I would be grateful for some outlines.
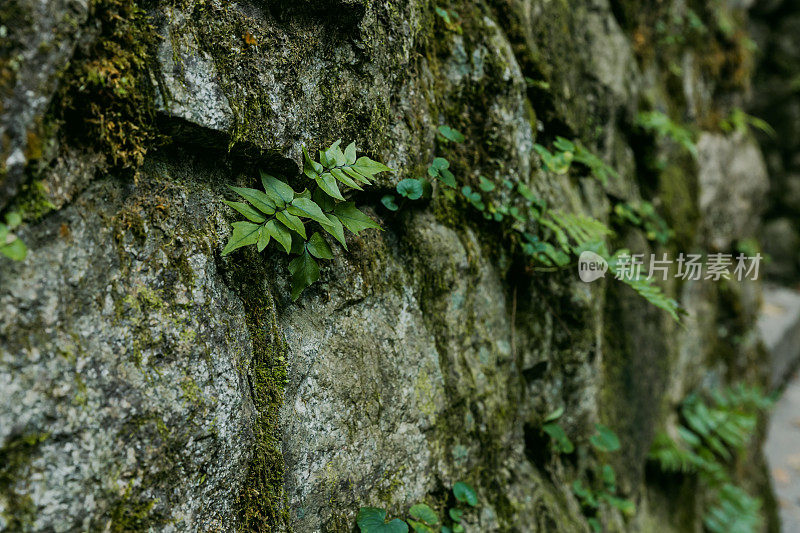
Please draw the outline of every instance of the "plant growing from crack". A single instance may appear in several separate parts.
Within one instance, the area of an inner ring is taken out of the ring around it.
[[[453,484],[452,493],[456,504],[448,506],[445,518],[441,519],[435,510],[425,503],[417,503],[409,509],[407,518],[403,519],[399,518],[387,519],[387,513],[384,509],[372,507],[361,507],[356,520],[360,533],[408,533],[410,524],[412,530],[417,533],[465,533],[465,527],[463,523],[464,516],[478,505],[478,498],[476,490],[468,483],[460,481]]]
[[[251,188],[229,187],[247,202],[223,200],[248,220],[233,222],[233,233],[222,252],[224,256],[243,246],[254,245],[260,253],[273,241],[292,258],[288,267],[291,275],[292,299],[296,300],[304,289],[319,279],[320,271],[317,261],[333,259],[333,253],[327,241],[317,229],[329,233],[347,250],[344,229],[356,234],[366,229],[380,228],[379,224],[355,207],[355,202],[345,200],[341,189],[363,190],[361,185],[371,185],[373,177],[380,172],[393,171],[388,166],[364,156],[357,157],[355,144],[351,143],[343,151],[340,147],[341,141],[337,140],[328,149],[319,151],[319,161],[314,160],[304,147],[304,175],[316,185],[297,194],[285,181],[264,172],[260,172],[263,191]]]

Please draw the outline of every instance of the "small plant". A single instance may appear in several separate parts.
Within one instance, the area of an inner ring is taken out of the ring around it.
[[[644,231],[648,240],[657,242],[661,244],[666,244],[672,237],[674,233],[669,227],[665,220],[657,213],[654,206],[650,202],[644,201],[636,203],[631,203],[623,202],[619,203],[614,206],[614,212],[617,222],[622,223],[627,223],[634,226],[639,227]]]
[[[596,531],[602,531],[602,527],[596,515],[603,504],[617,509],[627,516],[635,514],[635,505],[631,501],[617,496],[616,474],[612,466],[602,461],[589,478],[591,482],[586,483],[581,479],[574,480],[572,487],[573,492],[580,502],[588,523]],[[555,422],[564,412],[565,408],[561,407],[546,417],[542,429],[550,438],[553,451],[560,455],[573,453],[575,447],[560,425]],[[595,424],[596,432],[590,437],[589,442],[601,458],[606,454],[618,451],[621,445],[617,435],[609,428],[601,424]]]
[[[391,194],[384,195],[381,199],[381,203],[390,211],[398,211],[403,204],[407,200],[413,201],[418,200],[424,196],[430,196],[430,183],[423,179],[407,178],[402,180],[397,184],[396,189],[399,196],[406,200],[401,200],[400,204],[397,203],[397,198]]]
[[[20,215],[16,212],[6,213],[5,219],[6,223],[0,223],[0,253],[13,260],[18,261],[24,260],[27,255],[27,248],[23,241],[11,231],[20,226],[22,219]]]
[[[384,509],[369,507],[364,507],[359,510],[356,521],[361,533],[405,533],[409,531],[408,525],[417,533],[464,533],[465,529],[461,522],[465,513],[478,505],[477,493],[472,486],[464,482],[459,481],[454,484],[452,492],[457,504],[448,508],[447,518],[441,521],[435,510],[425,503],[417,503],[408,510],[409,517],[405,521],[398,518],[388,520]]]
[[[357,517],[357,524],[360,529],[361,533],[406,533],[409,531],[408,526],[405,522],[397,518],[387,521],[386,516],[387,512],[383,509],[371,507],[364,507],[359,510]]]
[[[637,118],[637,125],[647,132],[653,133],[660,138],[667,138],[680,145],[686,150],[696,159],[698,155],[697,148],[695,144],[694,135],[690,130],[673,122],[666,114],[658,111],[641,112]]]
[[[462,133],[447,125],[441,125],[437,128],[440,135],[440,139],[444,139],[446,141],[457,143],[465,142],[465,138]]]
[[[439,179],[441,181],[450,188],[456,188],[456,184],[455,177],[449,169],[450,165],[449,161],[447,159],[440,157],[435,157],[428,169],[428,174],[433,178]]]
[[[552,446],[554,451],[559,454],[571,454],[574,450],[574,446],[561,425],[555,421],[562,416],[565,408],[561,407],[549,415],[545,419],[545,423],[542,427],[542,431],[550,437]]]
[[[759,529],[762,521],[760,514],[760,500],[750,496],[732,482],[728,468],[735,455],[742,453],[752,437],[756,427],[758,413],[769,408],[774,400],[764,395],[759,388],[739,386],[714,391],[707,396],[692,394],[685,399],[680,409],[681,423],[677,429],[678,438],[674,439],[662,432],[655,437],[649,456],[665,472],[697,475],[710,496],[703,519],[706,528],[713,533],[727,533],[731,531],[755,531]]]
[[[729,133],[731,132],[746,133],[751,127],[762,131],[772,138],[776,137],[777,133],[766,121],[748,114],[739,108],[735,108],[731,112],[729,116],[721,121],[720,128],[724,131]]]
[[[224,256],[243,246],[255,245],[260,253],[273,240],[289,255],[294,257],[289,264],[292,283],[292,297],[295,301],[305,288],[318,280],[320,272],[317,260],[331,259],[333,255],[329,245],[318,231],[310,231],[316,227],[330,234],[347,250],[344,229],[356,234],[363,230],[381,227],[355,206],[354,202],[345,200],[340,187],[362,190],[361,184],[369,185],[374,175],[392,169],[365,156],[357,157],[354,142],[341,151],[338,140],[326,150],[319,152],[319,162],[314,161],[304,147],[304,174],[316,184],[313,191],[306,189],[298,194],[283,180],[261,171],[261,179],[264,191],[251,188],[229,187],[249,203],[229,201],[224,202],[248,219],[233,223],[233,234],[222,252]]]
[[[590,476],[591,483],[585,485],[580,479],[576,479],[572,486],[573,492],[580,502],[589,523],[593,530],[598,532],[602,531],[602,527],[597,516],[598,511],[604,505],[617,509],[626,516],[632,516],[635,512],[635,504],[631,501],[617,495],[616,474],[612,466],[601,460]],[[596,433],[590,437],[590,443],[601,458],[606,454],[618,451],[621,445],[617,435],[609,428],[601,424],[595,424]]]
[[[605,186],[610,179],[618,179],[619,175],[614,169],[593,153],[584,147],[578,140],[572,141],[559,136],[553,144],[555,152],[551,153],[548,149],[539,144],[534,144],[534,149],[540,156],[546,168],[557,174],[564,174],[568,172],[573,162],[581,164],[588,168],[595,177]]]
[[[445,25],[448,30],[461,34],[462,32],[461,25],[458,21],[459,16],[455,11],[449,10],[439,7],[435,7],[435,11],[437,15],[441,18]]]

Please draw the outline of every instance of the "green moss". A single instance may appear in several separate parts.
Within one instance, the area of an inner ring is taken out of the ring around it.
[[[93,0],[90,4],[90,17],[101,29],[95,41],[78,49],[62,79],[59,91],[54,100],[53,116],[63,124],[62,130],[68,141],[81,146],[89,146],[106,156],[107,161],[121,167],[132,167],[140,165],[148,148],[157,140],[153,118],[155,114],[153,81],[156,70],[151,65],[157,40],[156,33],[147,15],[134,0]]]
[[[697,205],[697,186],[694,172],[688,167],[688,163],[683,166],[676,164],[670,165],[663,170],[659,177],[658,184],[658,195],[661,199],[668,226],[673,230],[675,244],[679,250],[691,250],[694,245],[695,235],[701,219]]]
[[[30,433],[11,439],[0,448],[0,498],[4,503],[3,517],[7,523],[8,531],[19,531],[26,530],[28,525],[32,522],[35,512],[34,504],[28,494],[18,492],[15,486],[18,481],[28,479],[30,475],[29,466],[39,445],[49,436],[44,433]]]
[[[114,533],[118,533],[140,531],[146,531],[153,525],[158,525],[153,523],[152,512],[157,500],[151,499],[134,499],[130,485],[124,493],[113,505],[110,511],[110,531]]]
[[[247,475],[236,501],[240,531],[276,531],[288,528],[289,518],[283,485],[284,463],[281,447],[280,418],[279,414],[287,378],[286,367],[286,345],[277,322],[275,305],[265,283],[270,276],[266,266],[254,250],[248,249],[239,254],[239,262],[233,264],[231,269],[232,283],[242,299],[245,309],[245,319],[252,340],[253,352],[249,367],[242,369],[251,384],[252,398],[255,409],[255,420],[251,429],[254,437]]]
[[[47,185],[41,181],[33,181],[22,186],[20,191],[13,201],[10,211],[15,211],[21,214],[25,222],[35,222],[56,208],[49,199],[49,191]]]

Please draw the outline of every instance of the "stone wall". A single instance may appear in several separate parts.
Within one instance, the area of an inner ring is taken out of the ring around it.
[[[49,2],[14,0],[0,8],[0,22],[8,37],[1,54],[0,210],[21,212],[28,257],[20,263],[0,257],[0,524],[8,530],[352,531],[358,506],[375,505],[399,514],[421,499],[443,505],[454,481],[467,480],[477,488],[482,505],[470,524],[475,531],[589,531],[570,480],[597,460],[584,446],[599,420],[616,430],[624,447],[613,460],[621,491],[638,505],[632,518],[609,510],[600,517],[610,530],[685,531],[702,529],[699,503],[685,495],[695,481],[667,482],[649,469],[646,457],[656,431],[675,423],[675,408],[690,390],[743,380],[764,382],[763,357],[753,328],[760,294],[758,284],[671,282],[666,288],[688,311],[680,325],[615,280],[586,285],[572,271],[534,272],[510,245],[508,235],[435,187],[433,197],[391,214],[378,200],[403,177],[423,177],[433,156],[446,155],[460,184],[476,184],[478,177],[525,184],[553,206],[606,219],[612,203],[650,199],[676,233],[668,246],[648,241],[641,230],[619,227],[612,243],[645,252],[730,251],[757,232],[768,181],[760,150],[748,132],[725,132],[719,121],[743,104],[752,68],[742,7],[693,5],[707,30],[691,30],[686,2],[506,0],[449,3],[449,23],[426,1],[319,0],[260,2],[102,0]],[[282,174],[300,191],[301,146],[324,147],[339,138],[356,141],[360,149],[396,169],[354,200],[385,229],[354,236],[297,302],[291,302],[284,256],[246,249],[221,257],[235,215],[220,200],[231,197],[225,185],[256,186],[259,168]],[[549,145],[557,135],[580,139],[621,174],[605,187],[577,168],[567,176],[545,172],[532,144]],[[637,113],[654,108],[698,130],[698,157],[637,127]],[[563,426],[582,452],[566,458],[552,453],[540,429],[545,415],[564,406]],[[736,472],[769,502],[758,452]],[[459,146],[435,138],[440,123],[456,127],[468,138]]]

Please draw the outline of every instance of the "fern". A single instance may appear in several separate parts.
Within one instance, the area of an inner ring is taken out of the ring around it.
[[[497,187],[494,183],[480,175],[479,186],[480,192],[467,185],[460,188],[461,195],[488,220],[507,223],[514,233],[523,253],[531,258],[534,263],[549,269],[563,268],[570,264],[573,257],[578,256],[584,251],[593,251],[606,260],[612,273],[616,274],[615,259],[620,253],[611,255],[604,240],[615,233],[600,220],[588,216],[551,209],[526,186],[521,183],[515,185],[507,179],[503,183],[506,188],[518,194],[511,202],[497,204],[485,195],[494,191]],[[559,174],[566,174],[574,161],[589,168],[594,176],[604,184],[611,178],[619,178],[618,173],[601,159],[589,151],[578,140],[572,141],[557,136],[553,152],[538,143],[533,147],[549,171]],[[649,302],[659,308],[665,310],[674,320],[679,321],[679,304],[673,299],[668,297],[648,278],[636,279],[621,279]],[[623,213],[630,213],[636,223],[658,238],[670,234],[665,222],[658,217],[651,205],[643,203],[643,207],[637,211],[642,219],[631,209]],[[428,174],[452,190],[457,188],[455,177],[449,169],[450,163],[445,159],[437,156],[428,168]],[[384,197],[383,202],[388,209],[393,210],[397,208],[393,197]],[[463,135],[457,138],[457,142],[463,141]]]
[[[684,473],[685,474],[697,472],[700,465],[704,461],[693,451],[677,445],[665,432],[661,432],[656,435],[649,455],[650,459],[656,461],[664,472]]]
[[[656,211],[654,207],[650,202],[643,201],[636,203],[629,203],[623,202],[619,203],[614,206],[614,214],[618,222],[627,223],[643,229],[648,240],[655,241],[665,245],[672,238],[673,232],[669,227],[666,222]]]
[[[762,519],[760,514],[761,504],[760,499],[749,496],[745,491],[730,483],[725,483],[718,493],[718,503],[707,512],[703,518],[704,524],[708,530],[714,533],[751,533],[760,529],[762,525]]]
[[[304,289],[319,279],[320,272],[317,260],[333,259],[332,252],[327,242],[318,231],[312,233],[307,228],[323,230],[331,235],[347,250],[344,229],[354,233],[371,228],[380,228],[376,223],[342,195],[342,188],[362,190],[361,185],[369,185],[374,175],[391,169],[366,157],[357,157],[355,144],[351,143],[342,151],[338,140],[326,150],[319,152],[319,161],[314,160],[304,147],[304,174],[316,184],[313,191],[306,189],[298,194],[283,180],[262,172],[261,179],[264,190],[235,187],[229,187],[247,202],[223,201],[247,219],[233,223],[232,236],[222,252],[223,256],[245,246],[255,245],[260,253],[273,241],[289,255],[294,257],[289,263],[292,285],[292,297],[295,301]]]
[[[664,472],[696,473],[711,493],[714,504],[705,512],[703,520],[707,529],[713,533],[746,532],[756,531],[760,526],[761,518],[759,513],[761,502],[734,485],[731,481],[727,466],[733,460],[733,455],[741,453],[755,431],[757,413],[772,406],[774,399],[766,396],[758,387],[748,387],[741,385],[713,391],[706,400],[697,394],[691,394],[683,402],[680,410],[683,422],[678,428],[679,438],[677,442],[662,432],[656,436],[649,454],[650,459],[656,461]]]
[[[698,154],[693,132],[686,128],[675,123],[664,113],[657,111],[641,112],[637,118],[637,125],[646,131],[654,133],[660,138],[668,138],[681,146],[685,149],[696,159]]]
[[[581,142],[577,140],[572,141],[559,136],[553,144],[556,151],[552,153],[546,148],[539,144],[534,144],[534,149],[540,156],[547,169],[558,174],[567,174],[573,162],[586,166],[591,172],[603,185],[607,185],[609,179],[618,179],[619,175],[615,169],[607,164],[600,158],[583,146]]]

